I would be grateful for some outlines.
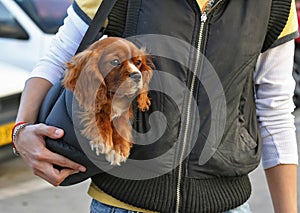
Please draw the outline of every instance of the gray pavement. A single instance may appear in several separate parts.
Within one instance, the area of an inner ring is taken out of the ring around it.
[[[89,208],[90,198],[86,193],[89,183],[85,182],[75,186],[63,188],[54,188],[54,187],[42,189],[32,192],[28,194],[24,194],[6,199],[0,201],[0,212],[11,213],[72,213],[80,213],[89,212]]]
[[[89,208],[90,198],[87,194],[87,192],[90,181],[88,180],[84,182],[73,186],[65,187],[53,187],[49,184],[39,178],[34,176],[29,169],[20,158],[10,156],[6,156],[3,160],[3,154],[0,158],[0,213],[50,213],[54,212],[59,213],[85,213],[89,212]],[[253,213],[273,213],[272,203],[266,182],[263,170],[260,165],[255,171],[250,174],[253,187],[253,192],[249,202],[251,206]],[[300,110],[295,111],[296,121],[296,126],[300,127]],[[300,140],[300,130],[296,135]],[[1,153],[5,153],[0,149],[0,157]],[[298,193],[298,199],[300,203],[300,197]],[[298,170],[298,176],[300,179],[300,174]],[[300,192],[299,187],[298,185],[298,191]]]
[[[80,213],[89,212],[90,197],[87,195],[87,191],[89,184],[88,180],[77,185],[66,187],[53,187],[45,181],[33,175],[31,171],[24,163],[22,159],[14,157],[11,157],[0,164],[0,213],[54,213]]]

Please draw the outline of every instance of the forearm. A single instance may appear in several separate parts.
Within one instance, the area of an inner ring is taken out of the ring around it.
[[[70,15],[65,20],[66,25],[62,26],[52,41],[51,47],[49,51],[39,62],[31,74],[25,85],[22,95],[16,122],[22,122],[35,123],[37,118],[42,101],[52,85],[57,82],[63,77],[65,68],[65,63],[71,59],[77,48],[85,31],[82,25],[86,25],[85,23],[81,24],[82,20],[78,18],[70,6],[69,11]],[[84,172],[85,168],[61,155],[54,153],[47,149],[44,138],[48,138],[57,139],[63,137],[64,133],[62,129],[56,127],[43,124],[37,124],[24,127],[15,137],[14,144],[21,156],[32,169],[34,174],[44,179],[55,186],[59,185],[66,177],[79,171]],[[57,165],[64,169],[58,170],[52,165]],[[80,28],[83,28],[82,33],[78,33]]]
[[[49,89],[52,85],[49,81],[42,78],[31,78],[26,81],[25,88],[24,88],[21,99],[18,114],[16,120],[16,122],[22,122],[24,121],[29,123],[33,123],[36,121],[40,106],[45,96]]]
[[[273,203],[274,209],[276,213],[297,213],[297,165],[291,165],[285,164],[287,165],[279,165],[265,170],[266,175]]]
[[[292,76],[293,64],[293,55],[294,43],[291,41],[271,49],[260,55],[256,68],[254,80],[257,87],[256,94],[256,110],[261,130],[263,154],[262,155],[262,162],[265,170],[274,207],[276,213],[281,213],[285,212],[292,213],[297,212],[297,166],[298,160],[297,147],[293,111],[294,110],[293,97],[295,83]]]

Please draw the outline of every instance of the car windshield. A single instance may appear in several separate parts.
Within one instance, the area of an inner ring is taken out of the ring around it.
[[[54,34],[58,31],[59,25],[60,27],[63,23],[63,19],[66,17],[66,13],[67,9],[71,3],[72,0],[15,0],[18,5],[27,13],[40,28],[40,29],[46,33],[53,34]]]

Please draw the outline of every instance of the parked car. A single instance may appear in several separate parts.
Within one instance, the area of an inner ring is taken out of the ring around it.
[[[0,60],[18,66],[27,70],[31,70],[39,59],[45,52],[48,48],[50,43],[49,41],[53,35],[57,32],[59,26],[63,24],[63,20],[66,15],[66,9],[72,3],[68,0],[0,0]]]
[[[1,76],[0,81],[0,146],[7,144],[11,142],[11,131],[16,115],[22,90],[26,79],[29,73],[40,58],[48,50],[51,37],[56,33],[60,25],[62,25],[66,14],[67,7],[71,4],[71,0],[0,0],[0,72]]]
[[[19,101],[23,87],[24,87],[24,83],[27,78],[29,73],[25,70],[15,66],[2,62],[0,62],[0,72],[1,76],[0,91],[0,146],[7,144],[11,142],[11,128],[14,123],[15,118],[19,103]]]

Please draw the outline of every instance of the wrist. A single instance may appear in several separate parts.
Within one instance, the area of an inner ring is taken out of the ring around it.
[[[16,148],[15,144],[15,140],[20,131],[24,128],[29,125],[31,125],[30,123],[24,122],[18,122],[13,126],[12,131],[11,138],[13,150],[13,153],[18,156],[19,154],[19,153]]]

